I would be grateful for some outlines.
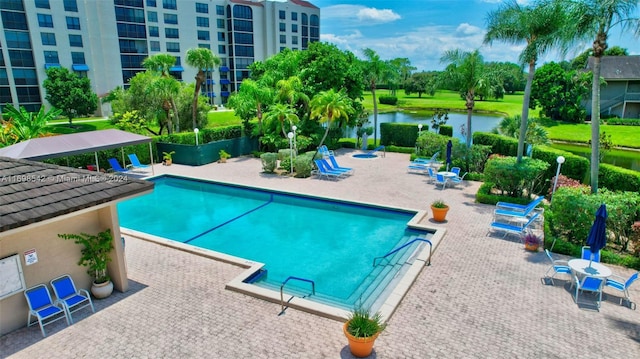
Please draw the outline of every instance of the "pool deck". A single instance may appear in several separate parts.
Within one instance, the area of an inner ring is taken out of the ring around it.
[[[232,158],[225,164],[213,164],[197,167],[155,165],[155,174],[169,173],[286,191],[414,209],[426,209],[434,199],[444,199],[451,208],[443,225],[448,231],[434,254],[430,266],[425,267],[389,321],[387,328],[376,341],[373,358],[634,358],[640,356],[640,311],[618,305],[619,292],[606,288],[600,312],[591,309],[593,296],[581,297],[580,307],[573,302],[568,282],[562,277],[553,285],[543,285],[541,279],[550,264],[543,252],[529,253],[515,237],[486,236],[494,206],[473,203],[480,183],[467,181],[459,186],[442,190],[427,182],[427,176],[407,173],[409,154],[387,153],[385,158],[357,159],[350,157],[354,151],[342,150],[337,153],[339,164],[357,169],[353,176],[338,181],[293,178],[262,174],[260,160],[248,157]],[[126,253],[131,289],[125,293],[115,292],[109,299],[95,300],[96,314],[82,311],[75,314],[76,322],[68,328],[63,322],[47,326],[48,337],[43,338],[38,327],[23,328],[0,337],[0,357],[31,358],[351,358],[340,322],[290,308],[280,316],[280,305],[225,289],[225,285],[243,270],[239,267],[134,238],[127,238]],[[631,298],[640,303],[640,283],[631,287]],[[613,273],[627,277],[631,270],[613,266]]]

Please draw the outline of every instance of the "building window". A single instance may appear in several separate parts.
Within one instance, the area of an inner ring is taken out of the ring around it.
[[[226,49],[225,45],[218,45],[218,53],[221,54],[226,54]]]
[[[83,47],[82,37],[81,35],[69,34],[69,42],[71,47]]]
[[[225,41],[225,37],[224,32],[219,32],[218,35],[218,41],[222,41],[223,42]]]
[[[308,18],[307,14],[303,13],[301,16],[302,25],[308,25]]]
[[[225,27],[225,20],[223,19],[217,19],[217,28],[220,29],[224,29]]]
[[[298,45],[298,36],[292,36],[292,44],[294,45]]]
[[[224,16],[225,15],[224,6],[220,5],[216,5],[216,14],[220,16]]]
[[[177,9],[177,5],[176,0],[163,0],[163,8],[166,9],[170,9],[175,10]]]
[[[293,33],[297,33],[298,31],[298,25],[296,24],[292,24],[291,29],[291,30]]]
[[[150,22],[158,22],[158,16],[157,12],[153,11],[149,11],[147,14],[147,20]]]
[[[26,17],[25,13],[2,11],[1,14],[2,21],[5,29],[28,30]]]
[[[38,22],[40,27],[45,27],[52,28],[54,27],[53,24],[52,16],[47,14],[37,14]]]
[[[197,26],[200,27],[209,27],[209,18],[203,17],[197,17]]]
[[[16,48],[31,49],[31,44],[28,32],[17,31],[13,31],[5,30],[5,35],[7,43],[7,48]]]
[[[165,28],[165,37],[168,38],[176,39],[179,38],[179,30],[176,28]]]
[[[234,35],[235,37],[235,42],[239,44],[253,44],[253,34],[243,33],[238,33]]]
[[[180,44],[176,42],[166,42],[167,52],[180,52]]]
[[[280,35],[280,44],[286,44],[286,35]]]
[[[156,0],[146,0],[146,6],[149,7],[156,7],[157,5],[157,4]]]
[[[49,0],[35,0],[35,7],[37,8],[50,9],[50,5]]]
[[[286,24],[284,23],[279,23],[279,31],[281,32],[285,32],[286,30]]]
[[[150,41],[150,47],[151,51],[160,51],[160,42],[158,41]]]
[[[149,31],[149,36],[152,37],[159,37],[159,28],[156,26],[150,26],[148,27]]]
[[[319,26],[319,17],[316,15],[311,15],[310,20],[310,25],[313,26]]]
[[[205,44],[202,43],[198,44],[199,49],[200,48],[203,48],[210,49],[210,45],[209,44]]]
[[[64,0],[63,2],[65,11],[72,12],[78,12],[78,9],[76,0]]]
[[[298,13],[296,12],[292,12],[291,15],[291,20],[293,21],[297,21],[298,19]]]
[[[284,10],[280,10],[279,13],[279,19],[281,20],[285,20],[286,18],[286,12]]]
[[[199,13],[209,13],[208,8],[208,4],[200,3],[196,3],[196,12]]]
[[[238,5],[237,5],[233,7],[233,17],[237,18],[248,19],[252,19],[252,8],[248,6]]]
[[[56,46],[56,41],[55,34],[53,33],[42,32],[41,34],[42,44],[45,45]]]
[[[84,52],[71,52],[72,58],[72,64],[86,64]]]
[[[70,17],[68,16],[66,17],[67,29],[74,30],[78,30],[82,29],[80,27],[79,18],[77,17]]]
[[[164,23],[167,24],[178,24],[178,18],[176,14],[164,14]]]
[[[58,52],[56,51],[44,51],[45,64],[46,63],[53,64],[57,64],[61,63],[59,61]]]
[[[120,7],[115,7],[116,21],[126,22],[130,22],[143,23],[145,22],[144,10],[140,9],[136,9]],[[151,22],[154,15],[156,19],[155,22],[157,22],[157,12],[149,12],[149,19]]]
[[[208,31],[198,30],[197,33],[198,40],[209,41],[210,39],[210,32]]]
[[[32,51],[28,50],[9,50],[9,56],[10,62],[13,67],[35,67]]]

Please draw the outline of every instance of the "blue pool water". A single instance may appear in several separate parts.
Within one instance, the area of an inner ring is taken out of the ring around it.
[[[278,287],[289,275],[314,281],[317,297],[339,306],[352,308],[371,284],[376,281],[372,260],[417,237],[424,237],[426,233],[407,228],[407,223],[416,212],[391,209],[294,195],[245,187],[233,186],[169,176],[154,178],[155,186],[154,192],[117,204],[121,226],[195,246],[263,263],[268,274],[259,286]],[[293,287],[308,288],[305,283],[291,283]],[[407,251],[415,250],[417,245],[408,247]]]

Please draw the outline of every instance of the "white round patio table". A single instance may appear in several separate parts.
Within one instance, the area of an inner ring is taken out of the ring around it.
[[[612,275],[612,271],[606,266],[599,262],[592,261],[585,259],[573,259],[568,261],[569,267],[575,272],[583,276],[586,276],[598,278],[606,278]]]

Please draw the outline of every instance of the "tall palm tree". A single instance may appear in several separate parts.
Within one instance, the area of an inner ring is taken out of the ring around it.
[[[256,116],[258,120],[258,132],[260,136],[263,132],[262,123],[264,107],[272,103],[274,96],[273,91],[268,87],[259,82],[249,79],[244,79],[241,84],[239,91],[230,98],[228,105],[235,109],[236,113],[242,117],[240,118],[245,118],[249,116]]]
[[[377,119],[378,111],[376,93],[377,84],[383,80],[386,70],[386,63],[380,59],[379,55],[373,50],[369,48],[365,48],[363,52],[366,59],[364,63],[364,75],[372,94],[374,122],[374,147],[377,146]]]
[[[330,128],[333,122],[338,119],[348,119],[349,115],[354,111],[350,100],[343,90],[336,92],[333,88],[327,91],[323,91],[313,97],[310,103],[311,112],[310,117],[312,119],[319,119],[320,122],[326,122],[326,127],[325,132],[313,157],[314,159],[317,154],[319,148],[324,144]]]
[[[162,107],[165,113],[169,134],[173,131],[172,123],[169,112],[172,108],[177,131],[179,132],[179,125],[178,110],[175,101],[175,97],[179,94],[180,86],[179,82],[175,79],[169,76],[169,70],[176,63],[176,58],[171,55],[162,53],[146,57],[141,64],[148,70],[159,75],[159,78],[155,80],[147,91],[149,93],[159,97],[162,101]]]
[[[305,108],[309,101],[309,98],[302,90],[303,85],[302,82],[298,76],[292,76],[287,79],[283,79],[276,82],[276,96],[278,100],[282,103],[287,103],[296,109],[298,106],[302,106]]]
[[[280,123],[280,127],[283,135],[286,139],[287,135],[287,132],[284,125],[286,120],[288,120],[290,127],[298,123],[299,119],[291,105],[278,103],[270,107],[270,108],[266,115],[266,120],[272,121],[276,120]]]
[[[613,27],[620,25],[623,30],[632,30],[635,36],[640,35],[640,20],[637,16],[638,0],[560,0],[568,10],[569,20],[569,28],[567,34],[571,40],[580,40],[593,41],[593,69],[591,115],[591,193],[597,193],[598,187],[599,163],[599,140],[600,134],[599,130],[600,114],[600,84],[601,60],[608,45],[607,43],[609,32]]]
[[[205,72],[221,64],[221,59],[217,56],[208,48],[196,48],[192,49],[189,49],[186,54],[186,64],[199,70],[198,71],[195,77],[196,82],[195,83],[194,95],[192,107],[192,114],[193,128],[195,129],[197,125],[197,115],[198,97],[200,93],[202,84],[204,83],[206,79]]]
[[[524,151],[524,145],[527,128],[531,89],[535,72],[536,63],[539,57],[543,55],[559,42],[559,31],[564,24],[564,11],[557,1],[541,1],[529,6],[520,5],[517,0],[506,0],[498,10],[490,12],[487,16],[487,31],[484,42],[489,44],[497,40],[513,44],[527,43],[520,55],[520,62],[529,66],[528,75],[523,100],[520,128],[518,139],[517,162],[521,162]]]
[[[475,103],[476,90],[483,80],[484,72],[484,63],[483,58],[479,51],[468,52],[457,49],[446,51],[440,60],[443,63],[449,63],[443,72],[443,76],[446,82],[464,94],[465,102],[465,106],[467,110],[466,143],[467,148],[471,148],[472,130],[471,122],[473,110]]]

